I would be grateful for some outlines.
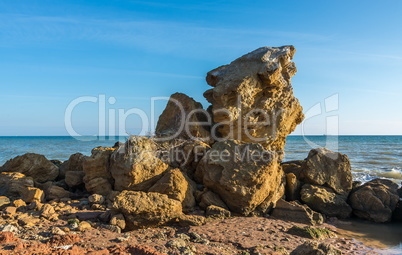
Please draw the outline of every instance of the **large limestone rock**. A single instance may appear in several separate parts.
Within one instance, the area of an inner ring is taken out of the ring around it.
[[[386,222],[391,220],[393,212],[396,208],[399,198],[397,191],[398,185],[388,180],[376,179],[362,185],[351,192],[349,199],[349,203],[353,209],[353,213],[360,218],[376,222]]]
[[[83,170],[83,164],[88,157],[80,153],[76,153],[72,155],[71,155],[68,160],[65,161],[60,165],[59,170],[59,179],[63,179],[66,177],[66,173],[70,171],[82,172]]]
[[[21,155],[7,161],[0,169],[1,172],[19,172],[29,177],[31,177],[37,182],[43,182],[55,180],[59,173],[58,167],[51,162],[45,158],[45,156],[33,153],[26,153],[28,154]]]
[[[110,158],[115,149],[116,148],[102,147],[93,148],[91,157],[86,158],[85,162],[83,164],[83,170],[84,174],[83,181],[85,184],[86,190],[92,193],[104,195],[108,195],[112,190],[114,180],[113,179],[110,170]]]
[[[209,114],[202,107],[201,103],[197,102],[192,98],[182,93],[176,93],[171,96],[165,109],[159,118],[156,128],[155,133],[159,138],[163,138],[171,140],[177,138],[197,140],[199,139],[207,142],[210,141],[210,135],[209,131],[211,124],[211,120],[208,120]]]
[[[326,186],[332,188],[336,193],[346,195],[346,197],[352,188],[352,182],[353,182],[350,162],[347,155],[336,152],[331,151],[324,148],[318,148],[310,151],[303,167],[302,178],[304,182],[316,185],[322,186]]]
[[[196,183],[190,179],[178,169],[173,169],[165,173],[163,177],[152,186],[149,190],[149,192],[155,192],[168,195],[169,198],[177,200],[182,203],[183,211],[189,211],[194,208],[196,204],[194,194],[196,190]]]
[[[125,145],[118,148],[111,156],[111,173],[115,181],[114,185],[114,189],[120,191],[125,190],[146,191],[160,179],[165,171],[168,169],[168,165],[160,160],[158,157],[157,145],[154,141],[146,137],[136,136],[131,136],[125,144]]]
[[[122,213],[126,221],[126,229],[129,230],[141,228],[154,227],[165,224],[172,220],[181,216],[182,214],[182,207],[180,201],[168,198],[168,196],[164,194],[150,192],[148,193],[137,191],[130,191],[124,190],[114,199],[113,208]]]
[[[227,205],[231,211],[245,215],[248,215],[256,209],[261,203],[269,204],[269,202],[275,203],[279,198],[283,196],[283,190],[281,187],[283,183],[283,173],[278,161],[277,154],[265,151],[261,144],[253,143],[245,144],[232,140],[228,140],[215,143],[198,165],[195,175],[198,181],[202,182],[207,188],[218,194]],[[272,198],[272,200],[268,201],[267,198]]]
[[[34,181],[31,177],[27,177],[23,174],[18,172],[2,172],[4,173],[0,173],[0,196],[10,196],[17,197],[24,196],[26,191],[27,192],[28,192],[27,188],[30,188],[34,187]]]
[[[301,200],[314,210],[315,210],[324,214],[331,217],[345,218],[349,218],[352,212],[352,208],[348,205],[346,201],[347,197],[342,195],[337,194],[331,189],[326,187],[322,187],[309,184],[304,184],[301,190]]]
[[[204,93],[205,98],[212,104],[213,121],[217,124],[210,130],[213,135],[217,132],[221,138],[239,140],[246,143],[262,143],[267,150],[282,152],[284,148],[286,136],[292,132],[304,117],[299,101],[294,97],[290,79],[296,72],[295,64],[291,61],[296,49],[292,46],[284,46],[282,47],[262,47],[237,59],[228,65],[221,66],[209,72],[207,76],[207,81],[213,88]]]

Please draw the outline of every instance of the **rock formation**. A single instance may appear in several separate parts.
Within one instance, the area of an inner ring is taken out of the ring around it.
[[[191,211],[195,207],[196,203],[195,199],[194,194],[196,190],[196,183],[180,171],[180,169],[172,169],[165,173],[163,177],[154,184],[147,192],[155,192],[168,195],[169,198],[178,200],[182,203],[183,211]]]
[[[1,172],[19,172],[29,177],[33,177],[34,181],[43,182],[55,180],[59,173],[58,167],[52,163],[48,160],[42,155],[31,153],[27,153],[25,154],[14,158],[7,161],[0,169]]]
[[[168,195],[150,192],[148,193],[137,191],[129,191],[125,190],[116,197],[114,201],[114,208],[122,213],[126,220],[126,229],[130,230],[139,228],[152,227],[158,226],[166,223],[178,217],[182,214],[182,208],[181,203],[177,200],[168,198]]]
[[[157,137],[170,140],[179,138],[184,139],[200,140],[208,142],[211,140],[209,131],[211,124],[211,120],[209,115],[202,107],[201,103],[197,102],[192,98],[182,93],[176,93],[171,96],[165,109],[159,118],[156,128],[155,133]]]
[[[301,200],[305,203],[311,208],[326,215],[331,217],[346,218],[350,217],[352,210],[350,206],[346,202],[347,197],[342,195],[337,194],[330,188],[308,184],[304,184],[301,190]]]
[[[343,194],[347,196],[352,188],[352,177],[350,161],[346,155],[336,152],[331,151],[323,148],[318,148],[310,151],[303,167],[302,178],[304,182],[317,185],[331,187],[337,194]]]
[[[210,132],[224,139],[233,139],[248,143],[262,143],[266,150],[282,153],[285,145],[285,138],[296,128],[297,124],[301,123],[304,117],[299,101],[294,97],[290,79],[296,72],[295,64],[291,61],[296,49],[292,46],[284,46],[282,47],[262,47],[237,59],[228,65],[221,66],[209,72],[207,76],[207,83],[214,88],[207,91],[203,94],[212,105],[213,119],[215,123]]]
[[[115,149],[116,148],[102,147],[93,148],[91,157],[86,158],[85,162],[83,164],[83,170],[84,174],[83,181],[88,192],[104,195],[108,195],[113,189],[113,179],[110,170],[110,158]]]
[[[276,154],[265,151],[261,145],[256,143],[242,144],[237,141],[229,140],[215,143],[198,165],[195,175],[196,179],[202,183],[211,190],[217,193],[232,211],[244,215],[248,215],[252,212],[268,198],[272,194],[281,193],[277,199],[272,201],[265,201],[275,203],[283,194],[280,187],[283,182],[283,174]]]
[[[379,179],[375,179],[364,184],[353,191],[350,195],[349,200],[354,214],[360,218],[376,222],[387,222],[391,220],[393,212],[396,208],[399,198],[397,191],[398,185],[389,180]]]

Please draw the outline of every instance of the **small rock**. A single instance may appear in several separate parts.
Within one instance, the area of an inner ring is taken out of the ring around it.
[[[52,227],[50,232],[54,235],[64,235],[67,233],[58,227]]]
[[[121,228],[117,226],[111,225],[105,225],[103,226],[104,228],[116,233],[121,233]]]
[[[110,223],[112,225],[114,225],[120,227],[121,229],[125,229],[126,225],[125,219],[123,215],[121,214],[116,214],[118,215],[115,215],[111,218]]]
[[[130,236],[129,234],[126,234],[122,236],[116,238],[116,241],[120,242],[124,242],[129,240]]]
[[[18,199],[14,201],[13,200],[13,205],[18,208],[23,207],[27,206],[26,205],[26,204],[22,199]]]
[[[306,241],[306,242],[299,246],[293,251],[289,254],[294,255],[317,254],[339,255],[343,254],[342,253],[342,252],[331,245],[329,244]]]
[[[176,239],[173,239],[167,242],[166,245],[167,247],[180,249],[180,248],[188,246],[187,245],[187,244],[185,240],[178,238],[174,238]]]
[[[92,228],[91,224],[85,221],[82,221],[78,226],[78,230],[82,232],[84,232],[84,231],[92,229]]]
[[[4,196],[0,196],[0,208],[2,208],[10,204],[10,199],[8,197]]]
[[[200,226],[205,224],[206,223],[206,219],[204,216],[194,215],[186,215],[182,214],[178,219],[179,225],[183,227],[196,226]]]
[[[92,204],[104,204],[105,200],[105,197],[101,195],[97,194],[92,194],[92,195],[88,197],[88,201]]]
[[[208,217],[222,219],[226,218],[231,217],[231,212],[225,209],[214,205],[211,205],[206,208],[206,216]]]
[[[6,232],[18,233],[19,231],[17,227],[13,225],[9,224],[5,225],[1,228],[1,231]]]
[[[17,207],[11,206],[6,207],[4,210],[3,210],[5,214],[9,215],[10,216],[11,216],[15,215],[17,211]]]

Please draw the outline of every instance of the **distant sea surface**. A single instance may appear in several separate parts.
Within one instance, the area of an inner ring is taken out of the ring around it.
[[[308,153],[312,148],[323,147],[343,153],[348,155],[352,165],[352,170],[355,180],[366,181],[378,177],[390,178],[399,183],[402,181],[402,136],[288,136],[285,151],[285,161],[303,159],[307,157]],[[112,146],[118,141],[124,142],[127,138],[105,138],[81,137],[78,139],[66,136],[50,137],[31,136],[29,137],[0,137],[0,165],[2,165],[9,159],[29,152],[34,153],[43,154],[49,159],[67,160],[71,154],[79,152],[85,155],[90,155],[93,148],[100,146]]]

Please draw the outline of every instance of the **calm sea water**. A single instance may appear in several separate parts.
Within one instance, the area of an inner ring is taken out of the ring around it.
[[[376,177],[383,177],[390,178],[399,183],[402,181],[402,136],[288,136],[285,152],[285,160],[296,160],[306,158],[308,153],[312,148],[323,147],[343,153],[348,155],[351,161],[353,174],[356,180],[367,181]],[[79,140],[72,137],[0,137],[0,165],[4,164],[7,160],[16,156],[31,152],[45,155],[49,159],[67,160],[71,154],[79,152],[89,156],[92,148],[99,146],[113,146],[116,141],[126,141],[125,137],[119,138],[95,139],[88,137]]]

